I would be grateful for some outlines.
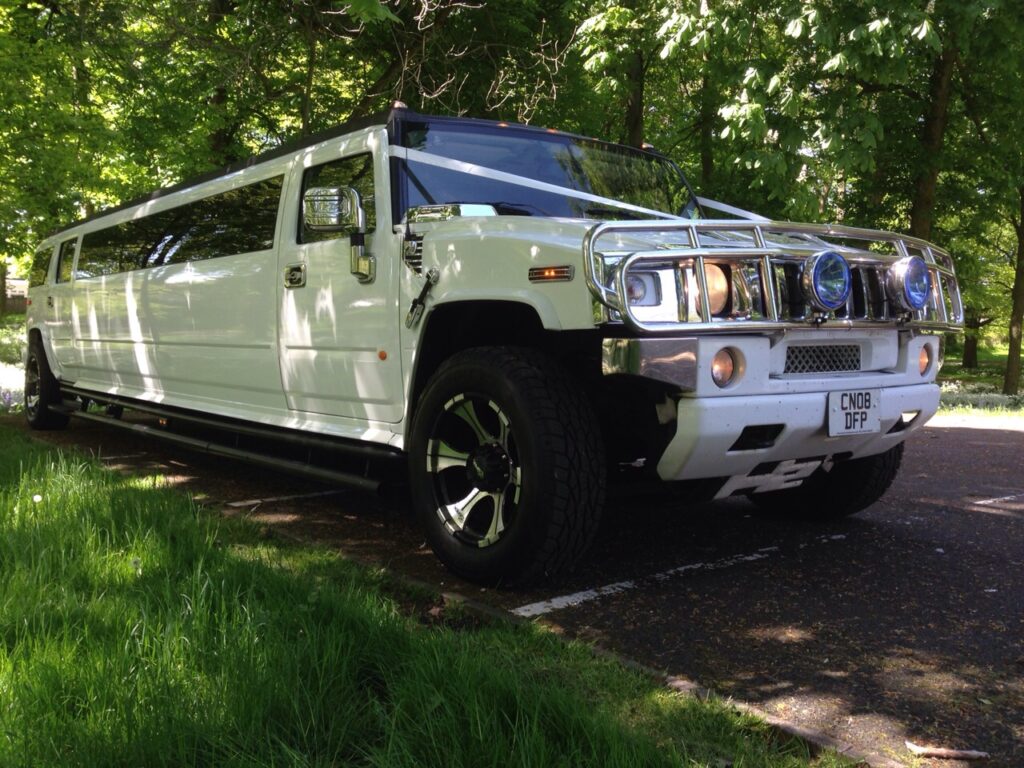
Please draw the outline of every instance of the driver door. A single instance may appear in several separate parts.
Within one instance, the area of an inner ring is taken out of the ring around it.
[[[391,234],[390,187],[386,153],[375,150],[387,144],[386,132],[378,129],[316,146],[299,155],[292,169],[279,262],[280,310],[279,325],[282,383],[290,410],[377,422],[396,423],[403,419],[404,405],[398,320],[398,264],[395,238]],[[302,198],[306,189],[315,187],[351,187],[359,191],[367,218],[366,251],[376,259],[376,274],[372,282],[362,282],[352,273],[350,236],[335,232],[314,232],[303,223]]]

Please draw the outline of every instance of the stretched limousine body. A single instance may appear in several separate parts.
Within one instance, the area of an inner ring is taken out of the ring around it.
[[[697,480],[719,497],[745,493],[765,508],[824,516],[853,513],[878,499],[897,473],[904,439],[932,416],[938,404],[939,333],[962,325],[960,294],[949,255],[930,243],[886,232],[771,221],[695,196],[676,166],[658,154],[525,126],[420,115],[398,108],[388,115],[308,140],[76,223],[44,241],[36,256],[29,295],[26,415],[34,428],[59,428],[91,402],[293,442],[335,446],[348,457],[406,456],[416,509],[432,545],[445,564],[471,579],[524,582],[569,567],[583,552],[598,521],[607,480],[634,475],[666,481]],[[372,485],[365,472],[329,476]]]

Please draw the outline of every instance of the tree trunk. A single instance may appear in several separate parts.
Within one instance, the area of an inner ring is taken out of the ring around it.
[[[934,213],[935,196],[945,132],[948,121],[952,75],[959,51],[947,45],[934,62],[929,84],[929,97],[924,118],[921,137],[922,165],[915,180],[915,189],[911,212],[910,232],[913,236],[930,239]]]
[[[222,83],[215,87],[213,93],[208,100],[208,104],[213,114],[217,116],[218,122],[207,138],[211,164],[217,166],[226,164],[236,159],[231,151],[235,130],[230,124],[227,113],[228,95],[227,85]],[[207,11],[208,22],[214,27],[235,9],[234,0],[209,0]]]
[[[981,333],[981,329],[988,325],[992,322],[992,318],[986,318],[972,306],[968,305],[964,309],[964,339],[962,363],[962,367],[966,369],[976,369],[978,365],[978,349]]]
[[[626,71],[626,110],[625,123],[627,144],[639,148],[643,146],[644,128],[645,65],[642,54],[639,50],[634,50],[629,56]]]
[[[714,130],[718,112],[718,101],[717,96],[712,87],[711,80],[706,71],[708,65],[707,54],[704,55],[705,71],[702,75],[700,93],[699,122],[699,150],[701,165],[701,182],[702,194],[707,195],[711,194],[714,169],[714,159],[713,150],[715,141]]]
[[[1017,242],[1015,278],[1012,290],[1012,306],[1009,327],[1009,348],[1003,393],[1009,395],[1017,395],[1020,389],[1021,366],[1022,328],[1024,324],[1024,185],[1018,188],[1020,208],[1020,216],[1014,224]]]
[[[312,94],[318,50],[314,16],[315,10],[311,8],[305,20],[305,33],[307,48],[306,68],[300,107],[301,131],[302,136],[308,135],[311,131]]]
[[[965,335],[963,345],[962,368],[967,369],[978,369],[978,337],[977,333],[971,333],[971,328],[965,325]]]

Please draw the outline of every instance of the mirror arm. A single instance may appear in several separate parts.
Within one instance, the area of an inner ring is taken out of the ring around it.
[[[365,231],[357,231],[350,234],[350,246],[351,250],[350,267],[352,274],[356,276],[357,280],[362,283],[371,283],[375,278],[376,258],[366,252]]]

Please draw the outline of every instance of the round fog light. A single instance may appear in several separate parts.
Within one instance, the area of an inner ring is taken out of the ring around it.
[[[931,346],[925,345],[921,347],[919,355],[919,369],[920,375],[924,376],[930,368],[932,357]]]
[[[808,259],[802,267],[801,286],[805,297],[819,312],[832,312],[845,305],[850,295],[852,282],[851,270],[845,258],[835,251],[826,250],[816,253]]]
[[[717,386],[725,388],[732,381],[735,371],[736,366],[733,354],[729,348],[723,348],[716,353],[712,361],[711,371],[713,379]]]
[[[927,263],[919,255],[901,259],[891,266],[887,278],[887,287],[890,297],[896,300],[900,307],[906,311],[918,311],[924,308],[928,301],[931,294],[932,283]]]

